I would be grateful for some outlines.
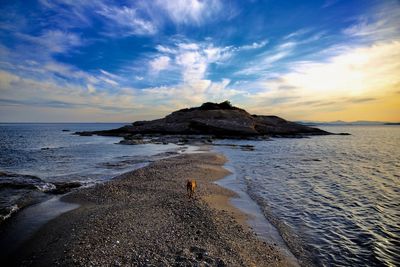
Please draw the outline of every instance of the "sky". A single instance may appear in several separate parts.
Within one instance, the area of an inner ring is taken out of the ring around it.
[[[0,6],[0,122],[128,122],[162,117],[177,109],[196,106],[204,102],[221,102],[226,100],[255,114],[266,115],[277,115],[289,120],[318,121],[330,121],[341,120],[400,121],[400,0],[394,0],[259,0],[190,0],[82,1],[73,0],[7,1],[1,0]]]

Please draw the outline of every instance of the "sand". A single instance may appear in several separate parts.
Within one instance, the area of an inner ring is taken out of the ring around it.
[[[197,153],[183,155],[154,162],[148,166],[122,175],[106,183],[89,188],[80,189],[64,197],[64,201],[81,204],[79,208],[65,213],[46,224],[9,259],[9,266],[178,266],[292,266],[291,262],[285,258],[278,248],[257,238],[246,223],[247,216],[229,204],[229,199],[234,193],[211,182],[230,174],[222,166],[226,160],[223,156],[212,153]],[[186,182],[188,178],[196,179],[198,186],[194,199],[189,199],[186,194]]]

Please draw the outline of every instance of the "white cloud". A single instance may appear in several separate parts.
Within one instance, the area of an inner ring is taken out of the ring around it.
[[[143,89],[146,98],[151,99],[160,103],[164,103],[178,108],[182,106],[199,104],[205,101],[222,101],[228,99],[229,97],[243,93],[242,91],[227,88],[231,81],[227,78],[220,81],[212,81],[207,78],[207,70],[211,64],[224,62],[232,56],[233,51],[233,47],[217,47],[209,42],[197,42],[178,41],[172,46],[165,46],[159,45],[155,47],[159,52],[159,56],[150,62],[150,70],[157,70],[164,69],[167,64],[163,62],[168,62],[170,68],[179,72],[182,77],[182,81],[174,86],[162,86]],[[175,98],[179,94],[179,99]]]
[[[188,23],[202,24],[205,20],[210,19],[214,15],[222,9],[222,3],[218,0],[177,0],[171,1],[157,0],[156,4],[168,14],[172,21],[178,24],[190,24]]]
[[[203,79],[207,68],[207,62],[205,56],[201,55],[199,51],[183,50],[177,56],[175,60],[176,64],[182,68],[183,77],[183,81],[187,83]]]
[[[220,102],[235,96],[245,94],[244,91],[228,88],[230,81],[229,79],[224,79],[219,82],[213,82],[209,80],[202,79],[202,80],[193,81],[189,84],[182,84],[174,86],[165,86],[152,88],[148,88],[143,90],[144,95],[140,96],[142,100],[147,99],[174,106],[169,110],[200,104],[206,101],[211,101]],[[179,94],[179,98],[175,97]]]
[[[170,58],[167,56],[161,56],[154,59],[149,63],[152,71],[156,73],[157,73],[163,70],[168,68],[170,63]]]
[[[266,40],[239,47],[231,46],[216,46],[209,40],[202,42],[192,42],[185,40],[175,40],[174,44],[170,46],[162,45],[157,45],[156,49],[158,52],[157,57],[150,62],[150,71],[156,71],[166,68],[164,62],[168,61],[168,65],[173,71],[177,71],[182,76],[182,81],[174,86],[163,86],[144,89],[147,95],[151,95],[159,101],[176,102],[176,95],[180,95],[181,103],[199,104],[203,101],[222,101],[238,95],[243,95],[246,93],[242,90],[228,88],[231,80],[222,78],[222,81],[212,81],[207,78],[207,72],[211,64],[224,64],[234,56],[235,54],[245,50],[258,49],[263,47],[267,44]],[[163,57],[169,58],[169,60]]]
[[[162,53],[175,54],[177,51],[174,49],[161,45],[157,45],[156,47],[157,51],[161,52]]]
[[[159,52],[155,58],[149,62],[150,72],[158,72],[170,67],[172,71],[177,71],[181,72],[183,82],[186,84],[197,83],[205,78],[207,70],[210,64],[223,62],[232,56],[232,47],[216,47],[207,42],[199,42],[199,43],[183,41],[177,41],[173,46],[157,45],[156,48]]]
[[[183,50],[198,50],[200,48],[198,44],[196,43],[178,43],[177,46]]]
[[[211,45],[204,49],[204,52],[207,57],[208,62],[211,63],[221,63],[227,60],[232,57],[234,52],[232,48],[233,47],[215,47]]]
[[[236,55],[245,50],[259,49],[265,47],[268,42],[267,40],[252,43],[248,45],[240,46],[216,46],[209,40],[201,42],[191,42],[187,40],[175,40],[174,44],[169,46],[160,44],[155,47],[158,52],[157,57],[150,62],[150,71],[156,72],[166,68],[168,63],[168,67],[171,67],[171,70],[181,72],[183,82],[187,84],[205,79],[208,70],[211,64],[225,64]],[[270,64],[288,55],[296,44],[295,42],[287,42],[282,44],[273,51],[268,54],[264,53],[261,55],[264,57],[263,66]],[[251,67],[243,71],[251,71]],[[259,58],[256,63],[260,64]],[[172,59],[167,62],[167,58]]]
[[[226,60],[232,56],[232,52],[230,47],[216,47],[211,44],[207,43],[177,43],[178,50],[175,56],[175,64],[179,66],[182,71],[183,82],[188,83],[197,82],[205,78],[206,72],[209,65],[213,63],[218,63],[222,62]]]
[[[268,44],[268,40],[263,40],[265,41],[257,42],[253,42],[253,43],[249,45],[245,45],[237,48],[237,50],[249,50],[262,48],[264,47]]]

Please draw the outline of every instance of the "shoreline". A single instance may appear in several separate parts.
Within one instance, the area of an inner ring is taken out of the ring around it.
[[[238,219],[239,223],[242,223],[244,227],[250,227],[253,232],[262,240],[274,245],[277,248],[289,259],[295,264],[299,265],[299,259],[293,254],[291,249],[287,244],[277,227],[268,220],[260,204],[248,193],[246,182],[238,178],[233,165],[229,161],[224,164],[224,168],[231,172],[230,174],[214,182],[218,185],[231,191],[236,195],[225,200],[227,206],[233,206],[239,213]],[[246,219],[241,221],[242,217]],[[241,213],[245,215],[241,217]],[[300,262],[304,263],[306,262],[302,261]]]
[[[23,264],[35,266],[62,265],[97,265],[104,264],[146,266],[153,264],[160,266],[200,264],[204,266],[296,266],[280,252],[278,248],[259,239],[246,223],[248,217],[231,204],[229,199],[236,195],[231,191],[212,183],[230,174],[223,166],[226,160],[221,154],[199,153],[182,155],[157,161],[143,168],[123,174],[108,182],[91,188],[84,188],[65,196],[62,200],[81,205],[76,209],[65,213],[50,221],[28,240],[10,260],[13,265]],[[190,200],[186,197],[185,182],[188,177],[197,179],[199,185],[195,200]]]

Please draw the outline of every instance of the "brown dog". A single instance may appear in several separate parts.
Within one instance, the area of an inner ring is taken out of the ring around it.
[[[194,196],[195,190],[197,186],[196,181],[194,180],[187,180],[187,186],[186,184],[188,196],[190,198]]]

